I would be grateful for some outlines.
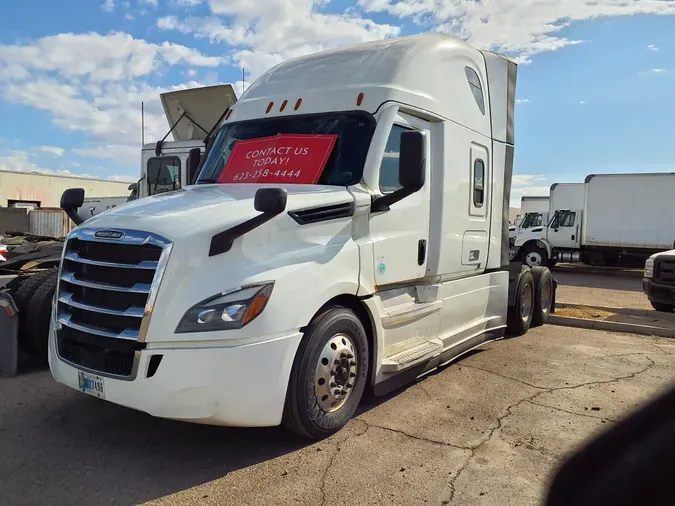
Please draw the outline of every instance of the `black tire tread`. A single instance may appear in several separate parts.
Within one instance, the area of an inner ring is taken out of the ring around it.
[[[531,325],[531,317],[529,323],[525,324],[522,320],[519,313],[520,304],[519,300],[522,294],[522,287],[528,278],[534,289],[534,280],[531,272],[523,271],[518,282],[519,284],[517,289],[515,305],[509,307],[507,314],[507,333],[515,337],[523,335],[528,331]],[[534,309],[535,308],[531,308],[533,313]]]
[[[551,309],[549,306],[547,313],[543,311],[541,295],[543,287],[543,278],[547,276],[551,278],[550,270],[542,265],[531,269],[534,282],[535,299],[531,327],[537,327],[543,325],[548,321],[548,317]],[[554,299],[551,296],[551,301]]]
[[[675,309],[675,305],[668,304],[651,301],[650,302],[650,303],[655,310],[661,312],[673,312]]]
[[[49,276],[44,279],[43,282],[31,297],[27,307],[27,317],[25,338],[31,349],[33,349],[40,359],[46,360],[48,351],[48,337],[52,307],[53,298],[57,283],[58,275],[58,271],[52,270]]]
[[[24,279],[12,296],[19,312],[19,331],[21,346],[31,352],[38,352],[32,348],[30,342],[25,339],[26,327],[29,320],[28,315],[28,306],[32,297],[40,285],[51,276],[57,276],[57,269],[50,268],[35,274]]]

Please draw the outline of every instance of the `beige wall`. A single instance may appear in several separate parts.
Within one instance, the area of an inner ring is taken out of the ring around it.
[[[126,196],[130,193],[128,189],[129,183],[71,177],[67,177],[33,173],[6,171],[0,171],[0,207],[8,207],[8,200],[39,201],[41,207],[58,207],[62,193],[68,188],[84,188],[86,197]]]

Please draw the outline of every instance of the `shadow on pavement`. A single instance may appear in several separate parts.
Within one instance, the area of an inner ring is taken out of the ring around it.
[[[23,505],[36,504],[63,505],[136,504],[175,493],[225,476],[231,472],[299,450],[313,442],[295,436],[280,427],[259,429],[218,427],[179,422],[157,418],[76,392],[54,382],[48,369],[33,371],[14,378],[0,379],[0,504]],[[412,383],[381,397],[365,396],[355,417],[375,408],[416,384]],[[454,362],[430,373],[427,377],[441,373]],[[482,351],[475,350],[461,357],[458,361]]]
[[[560,269],[554,269],[552,272],[560,286],[568,286],[605,289],[638,292],[642,292],[642,283],[641,278],[633,277],[605,276],[597,274],[574,272],[570,272]]]
[[[38,504],[61,505],[136,504],[196,486],[224,476],[233,471],[297,450],[310,444],[280,428],[260,429],[241,429],[198,425],[159,419],[75,392],[53,382],[48,371],[40,371],[0,381],[0,504]]]

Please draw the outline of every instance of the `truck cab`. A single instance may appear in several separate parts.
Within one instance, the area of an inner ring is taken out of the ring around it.
[[[533,273],[509,262],[509,197],[513,159],[516,64],[504,56],[478,50],[456,38],[436,33],[355,45],[289,60],[264,73],[227,112],[212,139],[195,183],[148,196],[89,219],[70,234],[65,245],[50,335],[50,368],[57,381],[100,398],[162,417],[218,425],[253,426],[284,425],[298,434],[318,440],[337,431],[353,416],[366,386],[382,395],[510,331],[519,335],[544,322],[553,305],[555,282],[545,268]],[[64,195],[64,207],[78,204]]]
[[[141,176],[134,188],[139,198],[178,190],[195,182],[209,137],[237,99],[232,84],[221,85],[181,90],[163,93],[160,97],[170,129],[161,141],[144,144],[142,148],[141,165]],[[174,137],[172,141],[165,141],[170,134]]]

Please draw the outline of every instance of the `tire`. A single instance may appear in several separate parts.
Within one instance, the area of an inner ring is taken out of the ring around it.
[[[522,273],[519,279],[514,304],[508,308],[507,319],[507,332],[513,336],[520,336],[525,334],[529,329],[531,325],[534,309],[535,292],[534,281],[531,271],[528,270]]]
[[[283,425],[288,429],[304,437],[319,440],[338,432],[351,418],[357,409],[367,383],[369,364],[369,347],[366,332],[360,320],[351,310],[341,307],[334,307],[323,312],[312,321],[306,330],[296,355],[291,372],[283,416]],[[345,383],[352,387],[341,389],[347,396],[340,398],[334,395],[335,389],[330,386]],[[340,365],[336,364],[334,360],[340,360]]]
[[[50,322],[53,304],[53,299],[56,288],[58,276],[58,271],[51,269],[50,276],[46,278],[33,294],[27,307],[27,319],[24,338],[29,346],[40,360],[47,362],[49,332]]]
[[[535,244],[530,244],[524,248],[522,255],[522,262],[530,267],[534,267],[543,266],[547,265],[549,260],[547,251],[539,247]]]
[[[19,331],[21,348],[31,353],[38,353],[38,350],[31,348],[31,342],[26,339],[27,324],[30,319],[28,316],[28,306],[32,297],[39,287],[49,278],[57,276],[57,269],[47,269],[28,277],[20,284],[18,288],[12,296],[19,312]]]
[[[673,312],[674,309],[675,311],[675,305],[662,303],[651,301],[649,302],[656,311],[665,312]]]
[[[543,325],[547,322],[551,309],[553,298],[553,279],[550,270],[545,267],[536,267],[532,269],[532,273],[534,284],[534,291],[535,295],[531,326],[535,327]]]

